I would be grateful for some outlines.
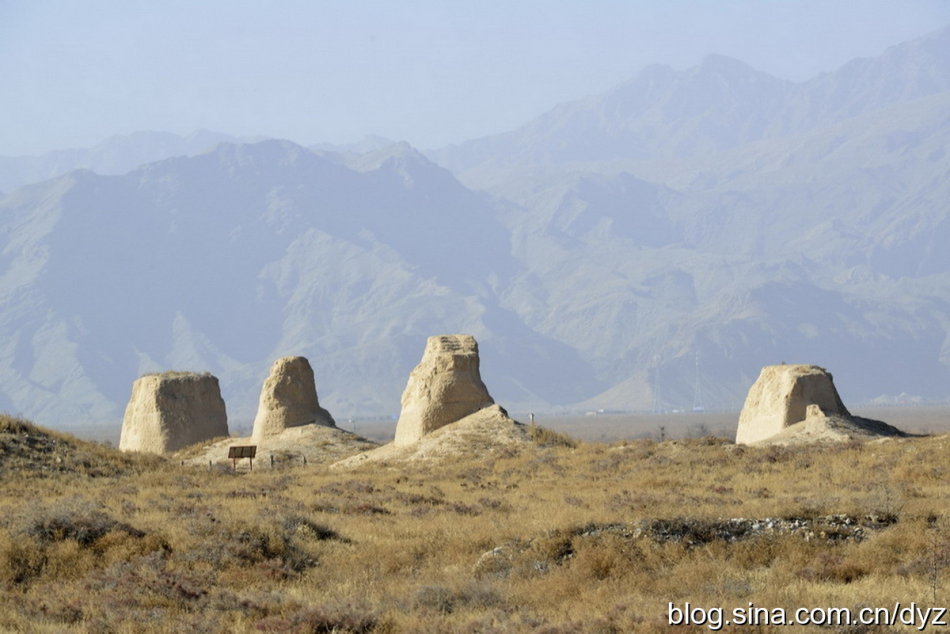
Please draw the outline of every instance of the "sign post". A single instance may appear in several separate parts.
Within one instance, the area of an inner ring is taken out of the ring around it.
[[[228,458],[233,460],[234,471],[236,471],[238,460],[245,458],[249,459],[250,470],[253,471],[253,460],[256,456],[256,446],[230,446]]]

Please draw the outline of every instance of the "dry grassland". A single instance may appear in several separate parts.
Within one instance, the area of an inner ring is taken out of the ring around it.
[[[183,467],[178,462],[128,455],[40,430],[14,418],[0,421],[0,630],[40,632],[645,632],[691,631],[667,626],[667,602],[715,607],[888,606],[896,601],[945,606],[950,602],[950,442],[949,436],[803,448],[747,448],[714,438],[571,445],[555,434],[537,433],[538,444],[444,463],[384,464],[339,473],[317,465],[248,471]],[[774,517],[773,530],[723,519]],[[884,632],[885,628],[825,628],[819,631]],[[790,631],[780,627],[740,631]]]

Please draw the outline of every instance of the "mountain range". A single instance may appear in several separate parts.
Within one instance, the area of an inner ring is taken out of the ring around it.
[[[950,390],[950,28],[800,83],[783,81],[729,58],[711,56],[685,72],[654,65],[606,94],[563,105],[511,132],[423,153],[405,144],[372,138],[349,148],[271,140],[250,142],[208,132],[186,138],[150,133],[112,140],[97,149],[0,161],[0,271],[0,408],[56,426],[119,420],[133,380],[144,372],[167,369],[208,370],[219,376],[232,419],[249,421],[271,360],[290,353],[311,358],[321,402],[338,418],[397,413],[400,393],[428,335],[467,331],[481,343],[484,379],[496,400],[515,409],[644,409],[737,408],[762,364],[812,362],[832,370],[846,403],[908,398],[947,400]]]

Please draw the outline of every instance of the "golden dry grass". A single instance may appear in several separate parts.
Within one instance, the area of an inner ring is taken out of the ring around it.
[[[717,438],[575,445],[539,432],[549,446],[527,446],[496,454],[400,466],[370,465],[339,473],[322,465],[231,473],[227,469],[183,467],[176,461],[140,462],[102,448],[101,461],[134,466],[94,476],[81,470],[3,469],[0,505],[0,630],[51,632],[164,631],[255,632],[666,632],[668,601],[711,607],[886,606],[896,602],[948,605],[950,585],[950,436],[816,447],[739,447]],[[836,539],[836,531],[763,532],[730,541],[715,533],[719,520],[730,518],[791,518],[807,521],[833,514],[847,514],[863,525],[864,539]],[[850,628],[848,632],[887,631]]]

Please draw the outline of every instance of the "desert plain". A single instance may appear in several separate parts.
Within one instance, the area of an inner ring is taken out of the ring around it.
[[[537,417],[524,443],[492,445],[490,437],[472,451],[429,460],[377,462],[340,471],[315,461],[242,462],[235,471],[226,459],[191,467],[177,457],[124,453],[6,416],[0,426],[0,628],[7,631],[62,632],[202,631],[215,632],[635,632],[708,631],[708,627],[674,628],[667,623],[669,602],[715,607],[882,606],[895,604],[946,605],[950,588],[950,412],[941,408],[855,409],[926,437],[788,447],[734,445],[735,413]],[[359,433],[385,440],[385,424],[356,421]],[[840,626],[813,631],[886,632],[894,629]],[[784,631],[780,625],[743,631]]]

